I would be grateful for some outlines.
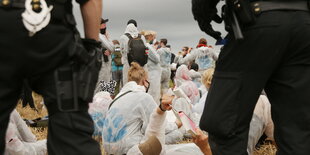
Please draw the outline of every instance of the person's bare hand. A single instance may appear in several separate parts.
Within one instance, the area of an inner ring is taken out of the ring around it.
[[[212,154],[208,141],[208,136],[204,134],[201,130],[197,128],[196,131],[196,136],[193,136],[193,141],[200,149],[204,154],[205,155],[212,155]]]
[[[172,102],[174,98],[174,96],[171,96],[164,94],[161,99],[161,105],[164,110],[171,110],[172,108]]]
[[[183,123],[179,120],[177,118],[175,122],[179,129],[180,128],[181,128],[183,124],[181,124]]]
[[[104,55],[108,56],[112,53],[110,51],[106,50],[104,53]]]

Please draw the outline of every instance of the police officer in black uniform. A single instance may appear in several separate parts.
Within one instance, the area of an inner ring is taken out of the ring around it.
[[[262,90],[265,90],[271,103],[272,111],[272,117],[275,127],[274,134],[278,149],[278,155],[310,155],[310,100],[309,96],[310,88],[310,20],[309,1],[293,0],[270,0],[266,1],[234,0],[226,0],[227,9],[224,14],[226,15],[224,20],[229,33],[227,37],[228,42],[223,48],[218,59],[211,87],[207,97],[206,104],[200,123],[201,129],[206,130],[209,134],[209,141],[213,155],[246,155],[249,125],[255,105]],[[217,14],[216,6],[219,0],[192,0],[192,9],[194,16],[202,30],[216,39],[221,41],[221,34],[213,29],[211,25],[211,21],[221,22],[221,18]]]
[[[15,108],[23,83],[23,79],[27,79],[32,89],[43,96],[49,113],[48,142],[47,140],[48,154],[53,155],[84,155],[86,154],[97,155],[101,154],[98,143],[92,139],[93,127],[93,123],[88,113],[88,103],[91,97],[94,88],[93,84],[98,76],[92,74],[98,74],[101,65],[99,60],[97,60],[98,52],[98,38],[102,4],[101,0],[76,0],[80,5],[84,23],[85,35],[87,39],[82,42],[75,28],[75,22],[72,13],[72,7],[71,0],[0,0],[0,110],[0,154],[3,154],[5,146],[5,135],[11,111]],[[94,77],[87,80],[81,72],[83,72],[90,77]],[[40,18],[43,22],[36,23]],[[85,69],[92,72],[85,72]]]

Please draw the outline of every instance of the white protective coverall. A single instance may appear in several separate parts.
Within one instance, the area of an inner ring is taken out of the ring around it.
[[[150,116],[153,111],[157,106],[155,102],[151,96],[145,92],[144,86],[137,85],[137,82],[132,81],[125,84],[121,91],[116,97],[117,100],[113,103],[110,109],[107,113],[106,118],[103,129],[103,136],[104,148],[107,153],[117,155],[122,154],[126,154],[129,149],[135,145],[140,143],[145,135],[146,128],[149,123]],[[119,98],[117,97],[129,91],[133,91]]]
[[[192,80],[196,85],[199,89],[200,88],[202,84],[201,81],[201,74],[200,73],[195,71],[196,70],[191,69],[189,72],[190,76]]]
[[[138,28],[133,25],[135,24],[128,24],[126,28],[124,35],[121,36],[119,42],[120,40],[120,48],[122,56],[123,71],[123,85],[125,85],[128,81],[128,71],[130,67],[129,63],[128,62],[128,57],[127,55],[129,51],[129,49],[128,45],[129,39],[125,34],[128,33],[134,38],[137,38],[139,34]],[[141,38],[146,46],[147,46],[145,40],[144,36],[141,36]],[[147,69],[146,64],[144,68],[147,72]]]
[[[165,133],[166,117],[166,113],[161,115],[157,113],[155,109],[150,117],[150,121],[147,127],[145,135],[140,143],[134,145],[127,153],[129,155],[143,155],[138,146],[141,143],[145,142],[148,138],[152,136],[156,136],[160,142],[162,146],[162,150],[160,154],[161,155],[202,155],[202,153],[198,147],[194,144],[192,143],[186,144],[166,145],[165,144]]]
[[[255,108],[254,111],[250,125],[249,133],[248,142],[247,148],[248,154],[252,155],[255,150],[255,146],[258,142],[261,136],[265,133],[269,139],[274,140],[273,134],[274,128],[273,123],[271,117],[271,107],[267,97],[264,95],[260,95]],[[203,110],[205,106],[205,103],[208,92],[206,92],[200,100],[193,108],[193,112],[200,118],[202,114]]]
[[[4,155],[43,155],[47,154],[47,149],[46,140],[42,140],[38,141],[37,140],[35,136],[30,130],[24,121],[16,110],[14,110],[11,114],[9,124],[6,135],[6,146]]]
[[[189,62],[196,60],[195,61],[195,63],[197,63],[199,67],[199,72],[201,72],[201,73],[205,70],[209,68],[213,67],[213,59],[215,62],[218,58],[217,54],[214,52],[213,48],[207,47],[199,47],[201,48],[194,49],[188,54],[183,58],[182,56],[179,56],[178,61],[179,64],[187,64],[188,66]]]
[[[89,107],[88,112],[93,120],[94,124],[94,131],[93,135],[96,136],[102,136],[102,131],[108,109],[109,106],[112,101],[112,99],[109,92],[99,92],[95,94],[93,98],[93,102],[89,104]]]
[[[148,92],[154,99],[157,104],[159,105],[161,94],[160,95],[161,81],[161,74],[160,57],[159,55],[153,46],[148,43],[146,44],[149,50],[148,57],[147,68],[148,66],[148,77],[150,84],[150,86]]]
[[[99,92],[100,87],[99,86],[99,82],[102,81],[108,82],[113,79],[112,78],[111,59],[112,61],[111,55],[107,56],[109,61],[105,62],[102,56],[102,65],[100,70],[98,79],[95,91],[95,93]],[[101,43],[102,41],[102,46],[108,50],[108,51],[113,52],[114,52],[115,48],[111,40],[105,35],[100,34],[99,36],[100,38]]]
[[[248,140],[248,145],[247,150],[250,155],[252,155],[255,149],[255,146],[259,140],[261,136],[262,136],[264,132],[268,138],[272,140],[274,140],[273,131],[274,133],[274,125],[271,116],[271,107],[270,103],[268,99],[265,95],[260,95],[255,108],[254,111],[252,119],[250,123],[249,135]]]
[[[168,90],[169,88],[169,84],[171,73],[170,65],[171,63],[171,52],[169,48],[163,47],[158,50],[158,54],[160,55],[160,64],[162,69],[161,80],[161,90],[164,95]]]

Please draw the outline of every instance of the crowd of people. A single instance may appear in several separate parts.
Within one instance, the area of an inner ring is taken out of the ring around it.
[[[212,46],[207,45],[207,39],[201,38],[195,48],[183,47],[182,51],[177,53],[172,52],[168,40],[164,38],[156,41],[157,32],[151,31],[138,31],[136,20],[129,20],[124,35],[121,36],[119,41],[110,39],[107,33],[107,19],[101,19],[100,39],[102,44],[102,63],[95,92],[92,103],[89,103],[89,112],[94,122],[94,126],[95,130],[93,136],[102,138],[104,151],[109,154],[189,154],[211,154],[207,134],[198,129],[200,119],[206,104],[206,98],[211,85],[215,64],[218,57]],[[41,155],[47,153],[46,140],[41,141],[37,141],[27,127],[15,110],[12,114],[6,139],[7,143],[6,154],[18,154],[29,153]],[[273,140],[273,125],[270,112],[270,104],[266,96],[262,93],[257,103],[250,126],[248,145],[247,150],[249,154],[253,153],[259,140],[264,134],[267,135],[268,139]],[[189,133],[171,109],[186,114],[195,124],[197,128],[194,135]],[[132,60],[131,49],[138,44],[139,40],[144,47],[147,60],[144,64],[142,60]],[[178,144],[186,138],[193,138],[194,143],[182,144]],[[179,96],[174,92],[178,90],[186,96]],[[138,40],[135,44],[131,44],[133,39]]]
[[[197,129],[197,135],[193,135],[188,133],[183,126],[182,122],[178,119],[172,111],[166,111],[172,109],[184,112],[198,127],[200,118],[206,103],[206,99],[211,83],[214,71],[215,63],[218,58],[217,52],[208,44],[206,38],[201,38],[195,48],[191,48],[184,46],[181,52],[172,52],[171,47],[166,38],[156,39],[157,33],[153,31],[138,31],[138,23],[134,20],[129,20],[124,35],[121,36],[119,41],[116,40],[110,41],[106,32],[106,20],[102,20],[102,25],[101,36],[107,41],[102,41],[104,49],[103,54],[108,56],[108,60],[103,62],[102,69],[106,73],[98,76],[106,76],[106,79],[100,78],[97,91],[92,103],[90,103],[90,113],[95,122],[95,135],[102,137],[104,151],[109,154],[146,154],[150,153],[161,154],[173,154],[177,153],[182,154],[211,154],[210,150],[208,146],[208,138],[207,134]],[[267,135],[268,139],[273,140],[273,124],[271,119],[270,104],[266,96],[262,93],[257,103],[250,126],[249,138],[247,150],[249,154],[253,153],[256,145],[263,135]],[[147,62],[145,63],[141,60],[132,60],[130,53],[134,46],[139,46],[131,43],[133,38],[139,41],[145,48],[145,52],[147,55]],[[184,144],[177,144],[185,138],[193,138],[196,145],[192,143]],[[108,82],[114,79],[118,84],[103,87],[102,83]],[[178,89],[186,95],[184,96],[178,96],[174,93]],[[118,91],[115,92],[110,89],[116,86]],[[119,58],[119,53],[121,56],[121,63],[119,66]],[[113,70],[109,68],[118,68]]]

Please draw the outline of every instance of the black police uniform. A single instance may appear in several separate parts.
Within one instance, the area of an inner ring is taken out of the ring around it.
[[[236,40],[230,31],[229,33],[228,42],[224,47],[220,54],[213,77],[212,84],[207,97],[206,104],[200,123],[200,128],[209,132],[209,141],[213,155],[243,155],[247,154],[247,147],[249,127],[255,105],[262,90],[264,88],[271,103],[272,111],[272,117],[275,127],[274,134],[278,149],[278,155],[310,155],[310,100],[309,96],[310,90],[310,13],[306,2],[304,2],[304,9],[300,10],[290,9],[276,9],[265,11],[261,8],[256,9],[255,24],[245,26],[241,23],[244,40]],[[297,2],[295,1],[285,1],[288,2]]]
[[[85,101],[79,101],[79,110],[72,112],[60,112],[57,106],[57,100],[54,71],[60,66],[66,66],[71,59],[69,54],[70,50],[74,49],[75,44],[74,37],[74,31],[68,17],[72,14],[72,7],[71,0],[59,2],[47,1],[47,3],[52,4],[54,7],[51,13],[51,20],[49,25],[31,37],[28,36],[28,32],[23,25],[21,15],[24,9],[12,7],[2,0],[0,0],[0,84],[0,154],[3,154],[5,143],[5,135],[11,111],[15,108],[23,83],[23,79],[29,79],[32,89],[40,94],[42,94],[49,113],[48,142],[47,140],[48,154],[53,155],[83,155],[88,154],[97,155],[101,154],[98,143],[92,139],[93,127],[93,123],[87,111],[89,104]],[[83,3],[88,0],[79,0],[78,3]]]

